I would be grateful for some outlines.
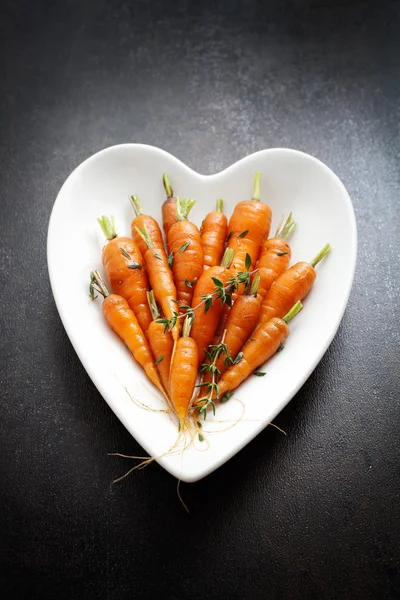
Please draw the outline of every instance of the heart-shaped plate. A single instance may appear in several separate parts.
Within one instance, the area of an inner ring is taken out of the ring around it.
[[[110,407],[143,448],[169,472],[184,481],[191,482],[201,479],[224,463],[256,436],[285,406],[304,383],[325,353],[337,330],[347,303],[355,270],[357,239],[355,216],[348,193],[336,175],[320,161],[304,153],[287,149],[264,150],[248,156],[218,174],[207,176],[196,173],[170,154],[158,148],[137,144],[124,144],[105,149],[86,160],[71,174],[59,192],[51,216],[48,235],[48,265],[54,298],[65,329],[85,369]],[[262,370],[267,372],[265,377],[251,377],[239,387],[234,397],[218,409],[215,417],[209,416],[203,426],[205,441],[201,443],[196,439],[184,452],[168,453],[177,437],[177,427],[164,410],[165,406],[121,341],[111,332],[102,315],[100,300],[90,301],[88,293],[89,271],[101,267],[101,248],[104,242],[96,219],[101,215],[115,215],[118,235],[130,235],[130,223],[133,217],[128,195],[138,193],[145,209],[161,223],[161,207],[165,197],[161,176],[164,171],[168,173],[176,195],[194,197],[197,201],[190,218],[199,226],[206,212],[214,209],[216,198],[223,197],[228,218],[236,202],[250,197],[254,172],[261,171],[261,199],[273,209],[272,234],[282,216],[292,211],[298,226],[291,240],[292,262],[311,260],[328,241],[333,251],[316,267],[318,274],[314,287],[304,302],[304,310],[290,323],[291,334],[284,347]],[[153,409],[140,407],[136,400]]]

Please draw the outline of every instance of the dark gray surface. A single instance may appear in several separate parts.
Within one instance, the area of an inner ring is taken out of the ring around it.
[[[9,598],[94,599],[149,598],[157,592],[162,598],[299,599],[395,599],[399,591],[399,283],[399,153],[400,47],[398,2],[357,2],[338,7],[338,2],[147,2],[1,1],[0,74],[1,287],[0,554],[3,586],[10,585]],[[114,450],[135,454],[141,451],[95,390],[68,341],[51,296],[46,265],[46,232],[53,201],[63,181],[82,160],[101,148],[128,140],[161,146],[201,172],[214,173],[254,150],[281,145],[301,149],[323,159],[343,180],[354,202],[359,230],[359,260],[348,308],[333,344],[312,376],[275,422],[289,434],[285,437],[270,427],[222,469],[197,484],[182,485],[182,495],[192,511],[189,517],[176,499],[175,480],[155,464],[115,486],[110,482],[131,465],[105,454]]]

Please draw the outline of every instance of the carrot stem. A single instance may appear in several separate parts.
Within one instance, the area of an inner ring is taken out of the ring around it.
[[[254,278],[251,285],[250,291],[250,295],[252,295],[257,296],[259,284],[260,282],[260,275],[261,274],[257,273]]]
[[[234,250],[231,248],[226,248],[226,249],[222,258],[221,262],[221,266],[225,268],[230,268],[234,258]]]
[[[260,172],[257,171],[254,176],[253,192],[252,199],[254,201],[260,201]]]
[[[142,238],[145,242],[147,244],[148,248],[154,248],[154,244],[152,242],[148,231],[146,225],[144,225],[140,230],[136,225],[135,228],[137,232]]]
[[[148,302],[149,306],[152,316],[153,320],[160,318],[160,314],[158,309],[153,290],[149,291],[151,292],[146,292]]]
[[[173,190],[168,177],[166,173],[163,173],[163,182],[167,197],[168,198],[172,198],[173,196]]]
[[[294,221],[292,217],[292,213],[290,213],[288,217],[284,223],[284,218],[283,216],[280,224],[276,232],[275,237],[281,239],[286,240],[291,234],[294,230],[296,226],[296,222]]]
[[[304,305],[300,302],[302,301],[298,301],[283,318],[282,320],[287,324],[302,310],[303,306]]]
[[[107,240],[115,239],[114,238],[118,236],[117,235],[115,228],[115,224],[114,217],[112,216],[108,217],[103,215],[102,217],[97,219],[104,234]]]
[[[331,245],[330,244],[326,244],[322,249],[314,258],[309,264],[313,267],[314,267],[329,253],[331,249]]]
[[[176,198],[177,203],[176,205],[177,213],[177,217],[178,221],[186,220],[187,219],[190,212],[195,203],[195,200],[189,198],[185,198],[181,201],[179,197]]]
[[[223,200],[222,198],[218,198],[216,202],[216,211],[221,212],[223,212]]]
[[[182,330],[182,337],[189,337],[190,335],[190,330],[192,325],[193,319],[189,316],[188,315],[185,319]]]
[[[96,288],[98,292],[102,294],[104,298],[110,295],[110,293],[107,287],[98,270],[95,270],[91,272],[91,286],[96,285]]]
[[[131,195],[130,198],[131,203],[137,217],[144,214],[143,206],[138,195]]]

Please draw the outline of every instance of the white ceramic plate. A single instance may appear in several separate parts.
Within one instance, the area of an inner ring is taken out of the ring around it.
[[[163,404],[124,346],[109,329],[103,318],[99,300],[91,302],[88,295],[89,271],[95,268],[101,269],[102,234],[96,220],[101,214],[114,214],[119,235],[130,235],[130,223],[133,217],[128,195],[138,192],[147,211],[161,222],[161,205],[165,198],[161,176],[166,170],[177,195],[194,197],[197,201],[190,218],[199,225],[205,214],[214,209],[216,197],[224,197],[226,213],[229,217],[236,202],[250,197],[254,172],[260,170],[262,200],[270,205],[273,213],[272,233],[282,216],[292,211],[298,226],[291,240],[292,262],[312,259],[327,241],[331,243],[333,250],[317,267],[318,275],[313,289],[304,302],[304,309],[290,325],[291,333],[282,352],[277,354],[263,369],[268,373],[265,377],[250,377],[238,390],[235,398],[219,408],[215,418],[208,418],[205,426],[207,442],[187,448],[184,453],[159,458],[158,462],[173,475],[187,482],[199,480],[223,464],[259,433],[286,405],[313,371],[334,337],[345,309],[350,291],[356,262],[356,223],[351,201],[342,183],[331,170],[315,158],[297,151],[285,149],[264,150],[250,155],[218,174],[206,176],[194,172],[173,156],[158,148],[136,144],[124,144],[103,150],[83,162],[68,178],[57,197],[50,220],[48,236],[48,265],[53,293],[60,316],[71,341],[88,374],[113,411],[150,456],[160,456],[175,442],[177,431],[176,426],[165,412],[152,412],[139,408],[130,398],[124,388],[145,404],[156,409],[163,409]]]

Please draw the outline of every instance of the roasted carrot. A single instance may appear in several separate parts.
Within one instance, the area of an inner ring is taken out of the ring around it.
[[[228,231],[227,246],[235,252],[235,257],[232,266],[232,271],[236,273],[245,271],[245,258],[247,253],[251,256],[251,270],[258,259],[262,242],[268,236],[271,222],[271,209],[260,201],[260,173],[256,172],[254,179],[253,195],[251,200],[238,202],[235,207],[228,226]]]
[[[192,300],[192,308],[195,309],[195,316],[191,331],[191,337],[197,342],[199,365],[204,363],[205,351],[212,342],[223,310],[224,305],[221,298],[213,297],[216,289],[216,285],[222,289],[232,277],[230,267],[233,256],[233,252],[230,248],[225,253],[220,266],[211,267],[203,272],[196,285]]]
[[[144,226],[146,226],[150,239],[156,248],[164,247],[162,233],[156,220],[151,216],[145,214],[140,200],[138,195],[132,195],[130,198],[131,203],[136,215],[131,224],[132,238],[139,248],[142,255],[143,256],[147,250],[147,245],[135,228],[141,229]]]
[[[91,271],[90,294],[93,300],[96,292],[100,293],[103,297],[102,310],[110,326],[126,345],[136,361],[143,369],[149,379],[163,395],[168,399],[167,395],[160,380],[157,370],[149,345],[136,317],[134,313],[130,308],[127,301],[120,295],[110,293],[105,284],[98,271]]]
[[[170,381],[171,401],[179,420],[181,428],[186,418],[187,413],[193,394],[197,378],[198,356],[197,344],[190,335],[190,329],[192,320],[190,316],[187,316],[184,322],[182,336],[177,342],[175,351],[172,360]]]
[[[297,225],[292,218],[291,212],[288,218],[278,229],[274,238],[270,238],[264,241],[262,246],[261,253],[258,263],[258,272],[260,276],[260,282],[258,294],[262,301],[275,280],[283,273],[287,270],[290,263],[291,255],[291,250],[289,245],[286,241]]]
[[[288,324],[302,308],[301,302],[297,302],[285,316],[281,319],[276,317],[267,322],[262,324],[253,334],[248,343],[244,346],[241,360],[234,364],[223,374],[218,383],[219,389],[219,398],[223,400],[227,399],[226,395],[234,390],[251,374],[261,365],[272,357],[283,343],[289,334]]]
[[[169,393],[169,382],[171,359],[173,351],[174,342],[170,331],[163,326],[163,324],[157,321],[160,317],[153,290],[147,294],[149,306],[154,320],[151,323],[148,329],[147,335],[149,343],[163,386],[167,393]]]
[[[149,236],[146,226],[143,226],[142,230],[136,229],[146,243],[148,248],[144,254],[144,258],[150,283],[157,301],[160,305],[164,314],[167,319],[174,319],[177,312],[177,294],[171,269],[170,269],[164,247],[155,247]],[[178,340],[179,334],[179,325],[175,322],[171,330],[174,341]]]
[[[292,266],[274,281],[264,299],[260,311],[259,323],[264,323],[275,317],[282,318],[296,302],[304,299],[311,289],[316,277],[315,265],[330,251],[331,247],[328,243],[310,263],[303,262],[299,262]]]
[[[219,198],[216,204],[216,210],[207,214],[202,223],[200,231],[204,250],[204,269],[219,265],[224,251],[224,247],[227,233],[227,218],[223,211],[223,200]]]
[[[168,177],[165,172],[163,175],[163,182],[165,190],[167,197],[163,204],[162,208],[162,212],[163,228],[167,238],[169,231],[173,224],[177,222],[176,198],[174,197],[174,193]],[[168,245],[166,250],[169,252]]]
[[[176,205],[178,218],[177,222],[172,225],[167,235],[168,247],[173,256],[172,269],[177,290],[178,305],[190,306],[195,285],[197,281],[203,272],[204,264],[204,254],[202,242],[199,230],[196,225],[186,219],[195,201],[190,199],[185,199],[181,202],[178,197]]]
[[[226,324],[224,340],[226,351],[219,356],[215,363],[220,376],[237,357],[252,333],[257,323],[261,303],[261,299],[258,295],[258,288],[260,277],[257,272],[250,287],[249,294],[245,293],[238,297],[229,313]],[[206,381],[210,381],[210,373],[206,372],[204,379]]]
[[[147,275],[144,268],[143,259],[138,247],[130,238],[117,236],[113,217],[102,216],[98,221],[107,240],[102,252],[102,260],[106,275],[110,283],[112,291],[126,299],[131,309],[134,313],[142,330],[146,333],[152,320],[151,313],[147,301],[147,293],[150,289]]]

